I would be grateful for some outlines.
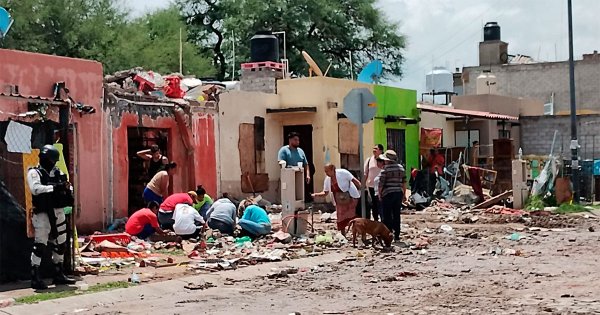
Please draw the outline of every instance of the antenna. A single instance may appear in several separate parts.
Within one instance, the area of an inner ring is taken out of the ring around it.
[[[302,54],[309,66],[309,77],[312,77],[313,72],[316,76],[323,76],[323,74],[321,70],[316,63],[312,58],[306,51],[302,51]]]
[[[383,69],[383,63],[379,60],[373,60],[365,66],[358,76],[357,81],[372,84],[378,84],[382,75]]]
[[[6,35],[10,29],[14,21],[10,14],[7,10],[2,7],[0,7],[0,39],[3,39]]]
[[[182,76],[183,75],[182,66],[183,52],[182,33],[182,29],[180,26],[179,39],[179,72]]]
[[[235,35],[233,29],[232,32],[232,68],[231,81],[234,81],[235,67],[236,67],[235,62]]]

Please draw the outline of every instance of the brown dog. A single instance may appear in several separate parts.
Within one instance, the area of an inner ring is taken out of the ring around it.
[[[368,234],[372,236],[372,244],[374,247],[376,240],[383,246],[390,247],[393,239],[393,235],[386,226],[382,223],[362,218],[355,218],[349,222],[348,228],[352,230],[353,242],[353,246],[356,247],[357,234],[360,234],[363,244],[366,244],[366,235]]]

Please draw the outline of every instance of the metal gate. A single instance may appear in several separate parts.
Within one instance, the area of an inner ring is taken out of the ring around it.
[[[402,165],[406,163],[406,159],[405,148],[406,148],[405,141],[405,129],[387,129],[387,150],[393,150],[397,153],[399,161]]]

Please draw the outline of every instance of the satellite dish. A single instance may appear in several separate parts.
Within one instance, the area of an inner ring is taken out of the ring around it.
[[[11,16],[7,10],[1,7],[0,8],[0,39],[5,37],[8,32],[14,21]]]
[[[383,71],[383,63],[379,60],[373,60],[363,68],[358,77],[357,81],[371,84],[378,83]]]
[[[317,76],[323,76],[323,74],[321,70],[316,63],[308,53],[304,51],[302,51],[302,54],[309,66],[309,76],[312,77],[312,73],[313,73]]]

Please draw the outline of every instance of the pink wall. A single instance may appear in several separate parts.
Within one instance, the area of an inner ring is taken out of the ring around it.
[[[83,230],[90,230],[102,227],[105,217],[107,190],[106,161],[103,157],[103,150],[106,146],[106,139],[103,129],[105,118],[101,110],[103,70],[102,66],[99,62],[18,51],[0,49],[0,92],[9,93],[8,85],[18,85],[20,94],[27,96],[33,96],[52,97],[52,85],[56,82],[64,80],[71,96],[77,101],[92,106],[97,110],[95,114],[80,116],[76,111],[72,111],[72,122],[76,124],[78,140],[77,144],[78,168],[75,172],[78,176],[78,183],[76,187],[79,198],[80,211],[76,220],[78,227]],[[22,99],[0,97],[0,112],[0,120],[6,120],[10,117],[9,113],[23,112],[27,110],[27,101]]]

